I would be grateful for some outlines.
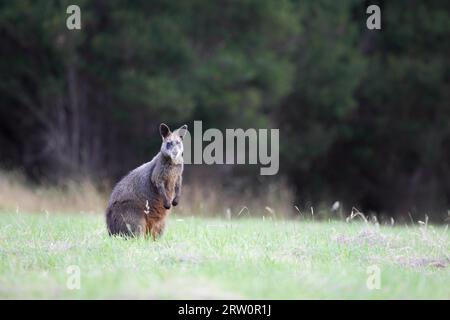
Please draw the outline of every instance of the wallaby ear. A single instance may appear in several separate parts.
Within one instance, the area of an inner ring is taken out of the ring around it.
[[[166,138],[170,133],[170,129],[169,128],[166,124],[162,123],[160,125],[160,133],[162,137],[162,138]]]
[[[177,133],[181,139],[183,139],[187,132],[187,127],[188,129],[187,125],[183,125],[183,126],[176,130]]]

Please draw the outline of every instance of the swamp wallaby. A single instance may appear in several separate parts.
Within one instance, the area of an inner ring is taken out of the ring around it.
[[[155,239],[163,233],[167,216],[172,205],[176,206],[179,202],[182,183],[183,161],[183,145],[182,140],[188,130],[186,124],[172,133],[167,125],[161,123],[160,132],[163,141],[160,151],[151,161],[133,170],[114,186],[106,213],[106,219],[109,235],[122,235],[129,236],[150,235]]]

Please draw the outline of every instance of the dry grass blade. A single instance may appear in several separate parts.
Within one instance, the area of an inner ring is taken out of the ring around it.
[[[248,208],[249,207],[243,206],[241,210],[239,211],[238,216],[239,216],[244,212],[248,213],[246,214],[249,215],[250,215],[250,212]]]
[[[352,220],[356,217],[358,216],[362,218],[367,225],[370,222],[367,219],[357,208],[353,207],[352,208],[351,213],[349,217],[346,218],[346,222],[350,222]]]

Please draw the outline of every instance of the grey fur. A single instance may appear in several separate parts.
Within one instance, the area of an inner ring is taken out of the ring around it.
[[[160,130],[163,140],[160,152],[150,161],[133,170],[120,181],[113,189],[106,212],[106,219],[108,230],[110,235],[138,236],[151,234],[155,238],[161,235],[164,230],[166,217],[172,205],[176,207],[180,198],[182,184],[183,162],[182,156],[183,148],[181,141],[187,127],[184,126],[174,132],[166,132],[164,126],[169,128],[162,123]],[[167,142],[174,142],[168,149]]]

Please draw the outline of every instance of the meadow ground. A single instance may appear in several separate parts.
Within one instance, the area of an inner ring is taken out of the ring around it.
[[[424,298],[450,299],[450,233],[446,228],[419,224],[407,226],[377,226],[354,221],[348,222],[324,222],[277,220],[254,218],[224,219],[181,217],[171,216],[166,234],[161,240],[111,238],[107,235],[103,216],[92,214],[67,215],[63,214],[21,214],[0,213],[0,298],[67,299],[129,298],[152,299],[303,299],[318,298],[371,299]],[[366,281],[376,285],[376,270],[380,270],[380,289],[370,289]],[[80,288],[76,290],[76,276],[79,269]]]

